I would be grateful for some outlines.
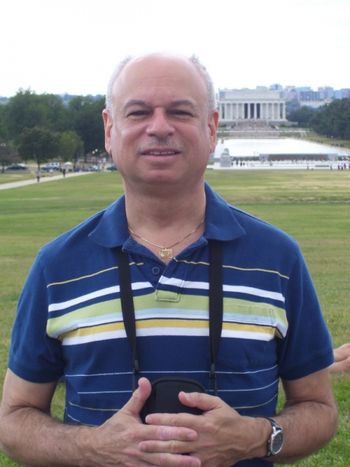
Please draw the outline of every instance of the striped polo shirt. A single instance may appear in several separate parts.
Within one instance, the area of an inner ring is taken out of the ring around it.
[[[279,379],[298,379],[330,365],[333,357],[330,339],[304,259],[295,241],[278,229],[230,205],[206,186],[206,207],[205,230],[202,237],[179,254],[166,265],[148,250],[129,237],[123,196],[107,208],[46,245],[38,254],[20,296],[17,316],[13,331],[9,360],[9,366],[14,373],[29,381],[40,383],[55,381],[64,376],[66,384],[65,422],[98,426],[119,410],[131,396],[133,385],[131,349],[125,333],[121,309],[118,262],[115,249],[122,247],[128,254],[136,318],[137,342],[140,358],[140,375],[153,380],[163,376],[178,376],[196,379],[211,393],[208,327],[208,239],[221,240],[223,247],[223,327],[217,361],[218,396],[244,415],[271,415],[275,413]]]

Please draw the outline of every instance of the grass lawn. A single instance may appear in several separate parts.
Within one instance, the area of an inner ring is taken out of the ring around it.
[[[216,171],[207,171],[207,181],[229,202],[282,228],[295,237],[300,244],[312,274],[326,318],[336,345],[350,340],[349,311],[350,243],[350,171]],[[0,324],[0,381],[2,382],[6,367],[7,352],[17,299],[25,277],[39,247],[51,239],[107,205],[122,192],[121,181],[118,173],[97,173],[86,177],[68,178],[43,184],[36,184],[20,188],[0,191]],[[350,463],[349,425],[350,419],[350,376],[333,376],[334,388],[340,411],[340,420],[338,434],[326,449],[297,465],[312,467],[348,467]],[[61,387],[54,403],[54,411],[58,415],[62,412],[63,391]],[[0,466],[16,465],[0,454]]]
[[[36,180],[36,176],[35,171],[26,170],[28,171],[8,172],[0,173],[0,185],[13,182],[17,182],[27,180]],[[59,174],[61,173],[56,171],[51,173],[47,172],[42,172],[41,175],[41,179],[43,178],[50,177],[56,175],[61,175]]]
[[[33,179],[35,178],[35,175],[29,171],[22,171],[24,172],[19,171],[18,173],[16,172],[8,172],[0,173],[0,184],[2,184],[20,181],[24,180]]]

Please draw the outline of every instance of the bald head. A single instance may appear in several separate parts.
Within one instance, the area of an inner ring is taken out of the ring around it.
[[[204,67],[196,56],[187,57],[185,56],[161,53],[153,53],[136,57],[128,56],[117,65],[110,79],[107,90],[106,99],[106,110],[112,113],[113,106],[113,96],[119,85],[119,78],[123,78],[123,74],[131,65],[146,62],[152,63],[152,61],[163,62],[165,67],[167,63],[177,64],[180,67],[190,67],[194,69],[203,85],[206,91],[206,97],[209,114],[216,110],[216,102],[214,86],[211,78],[205,67]]]

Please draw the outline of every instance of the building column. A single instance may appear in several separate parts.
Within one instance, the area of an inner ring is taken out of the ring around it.
[[[225,121],[225,104],[221,104],[220,107],[220,119],[224,121]]]

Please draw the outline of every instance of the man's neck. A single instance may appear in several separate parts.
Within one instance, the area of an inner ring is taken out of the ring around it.
[[[159,255],[159,248],[152,247],[151,242],[158,245],[167,246],[171,245],[183,239],[179,245],[174,249],[174,255],[201,236],[204,229],[204,218],[206,201],[204,187],[203,185],[198,189],[187,190],[186,192],[179,190],[176,194],[172,195],[168,192],[161,195],[158,193],[145,193],[141,196],[125,189],[126,209],[126,213],[130,231],[136,241],[143,244],[149,249]]]
[[[187,189],[180,189],[173,193],[169,190],[165,189],[162,193],[155,190],[147,192],[136,193],[131,190],[125,189],[126,209],[126,213],[129,224],[133,226],[137,225],[149,228],[163,228],[175,226],[179,223],[183,225],[192,224],[204,217],[205,207],[206,203],[204,185]]]

